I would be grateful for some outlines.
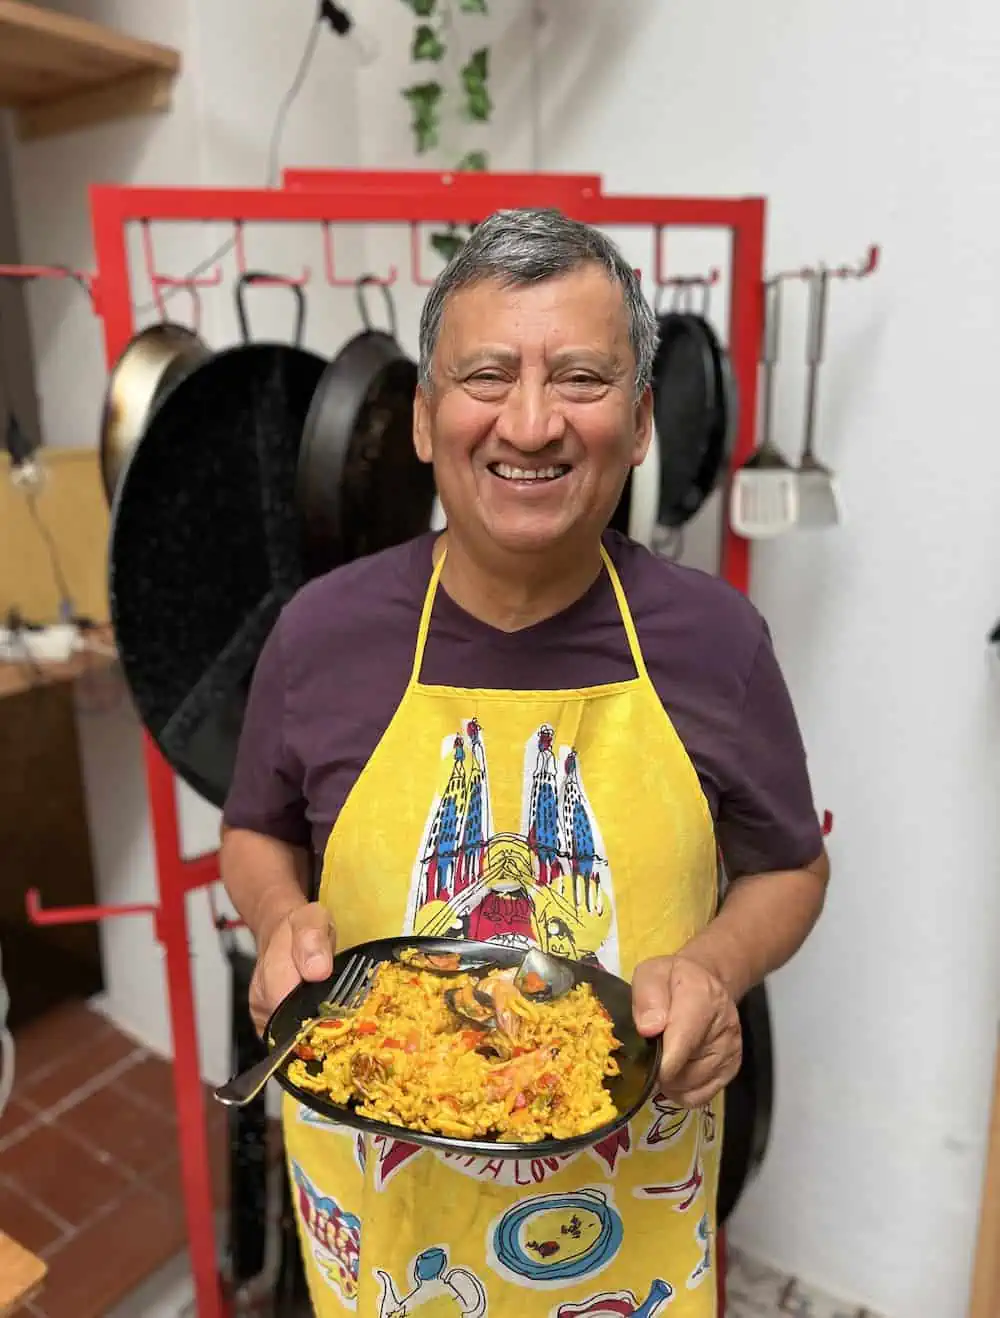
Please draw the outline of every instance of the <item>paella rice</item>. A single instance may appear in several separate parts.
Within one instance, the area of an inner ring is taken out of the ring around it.
[[[565,996],[550,1002],[531,999],[513,983],[513,971],[490,970],[484,974],[439,974],[388,961],[379,966],[363,1006],[351,1015],[319,1019],[288,1067],[288,1078],[297,1086],[374,1120],[418,1131],[468,1139],[493,1136],[502,1141],[531,1142],[580,1136],[613,1121],[618,1114],[603,1080],[620,1072],[614,1053],[620,1047],[609,1015],[587,982],[575,985]]]

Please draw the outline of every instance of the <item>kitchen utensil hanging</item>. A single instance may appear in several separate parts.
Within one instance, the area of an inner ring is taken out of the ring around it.
[[[417,383],[417,366],[399,344],[395,307],[387,283],[369,275],[358,279],[355,292],[364,329],[347,343],[325,369],[306,418],[299,460],[296,490],[303,521],[306,563],[310,575],[317,575],[350,560],[398,544],[430,528],[435,495],[433,468],[417,459],[412,440],[414,394]],[[388,329],[374,329],[365,293],[378,287],[384,300]]]
[[[135,334],[112,368],[105,393],[100,426],[100,468],[106,499],[111,504],[123,471],[153,412],[169,391],[185,376],[211,356],[211,350],[195,330],[165,319]]]
[[[304,581],[301,523],[295,505],[296,472],[304,421],[327,362],[301,346],[306,306],[302,289],[278,280],[282,292],[296,300],[293,342],[252,342],[245,303],[248,288],[274,279],[256,272],[243,274],[236,286],[236,307],[242,342],[199,363],[166,394],[151,416],[118,485],[113,504],[109,558],[111,617],[124,673],[140,717],[174,771],[212,804],[222,806],[228,789],[252,670],[281,608]]]
[[[692,310],[693,285],[688,281],[674,284],[672,308],[664,313],[657,307],[659,342],[653,368],[654,422],[658,436],[660,489],[657,516],[658,527],[673,530],[693,519],[725,475],[735,433],[736,397],[729,357],[709,321],[710,283],[701,283],[702,302],[699,311]]]
[[[734,473],[730,493],[729,517],[732,528],[737,534],[749,539],[766,539],[790,530],[797,523],[799,486],[797,472],[773,440],[775,383],[780,351],[780,332],[782,287],[780,279],[764,285],[764,324],[761,349],[761,438],[758,446],[742,466]]]
[[[797,473],[798,512],[797,525],[803,529],[819,529],[837,524],[843,516],[836,479],[832,471],[816,457],[815,440],[819,375],[823,358],[830,274],[824,267],[810,273],[808,280],[809,303],[807,346],[807,366],[804,445]]]

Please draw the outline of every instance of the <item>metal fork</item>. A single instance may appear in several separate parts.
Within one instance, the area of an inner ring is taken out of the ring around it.
[[[324,1010],[319,1016],[305,1020],[292,1038],[285,1044],[273,1050],[267,1057],[231,1079],[214,1091],[214,1097],[224,1105],[242,1107],[253,1100],[272,1077],[291,1056],[319,1019],[346,1014],[359,1008],[369,991],[371,979],[378,963],[373,956],[356,955],[348,960],[323,1003]]]

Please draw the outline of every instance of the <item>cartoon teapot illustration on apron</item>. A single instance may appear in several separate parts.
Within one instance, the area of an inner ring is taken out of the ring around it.
[[[452,1315],[456,1318],[484,1318],[487,1308],[487,1297],[481,1282],[469,1271],[459,1267],[447,1271],[447,1255],[442,1248],[424,1250],[413,1262],[412,1270],[414,1286],[408,1294],[400,1296],[390,1275],[381,1269],[376,1272],[382,1288],[378,1318],[407,1318],[410,1314],[427,1307],[427,1318],[433,1315]]]

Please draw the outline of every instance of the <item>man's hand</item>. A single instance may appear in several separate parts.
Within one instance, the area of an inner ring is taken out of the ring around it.
[[[251,983],[249,997],[250,1013],[258,1033],[262,1034],[267,1022],[277,1005],[302,981],[321,981],[332,973],[335,939],[332,920],[326,908],[315,902],[298,906],[279,920],[261,939],[258,946],[258,957]]]
[[[637,965],[633,980],[633,1013],[638,1032],[645,1037],[663,1034],[663,1051],[659,1082],[663,1095],[687,1109],[704,1106],[738,1073],[742,1055],[742,1033],[736,1005],[721,980],[696,960],[680,955],[652,958]]]

